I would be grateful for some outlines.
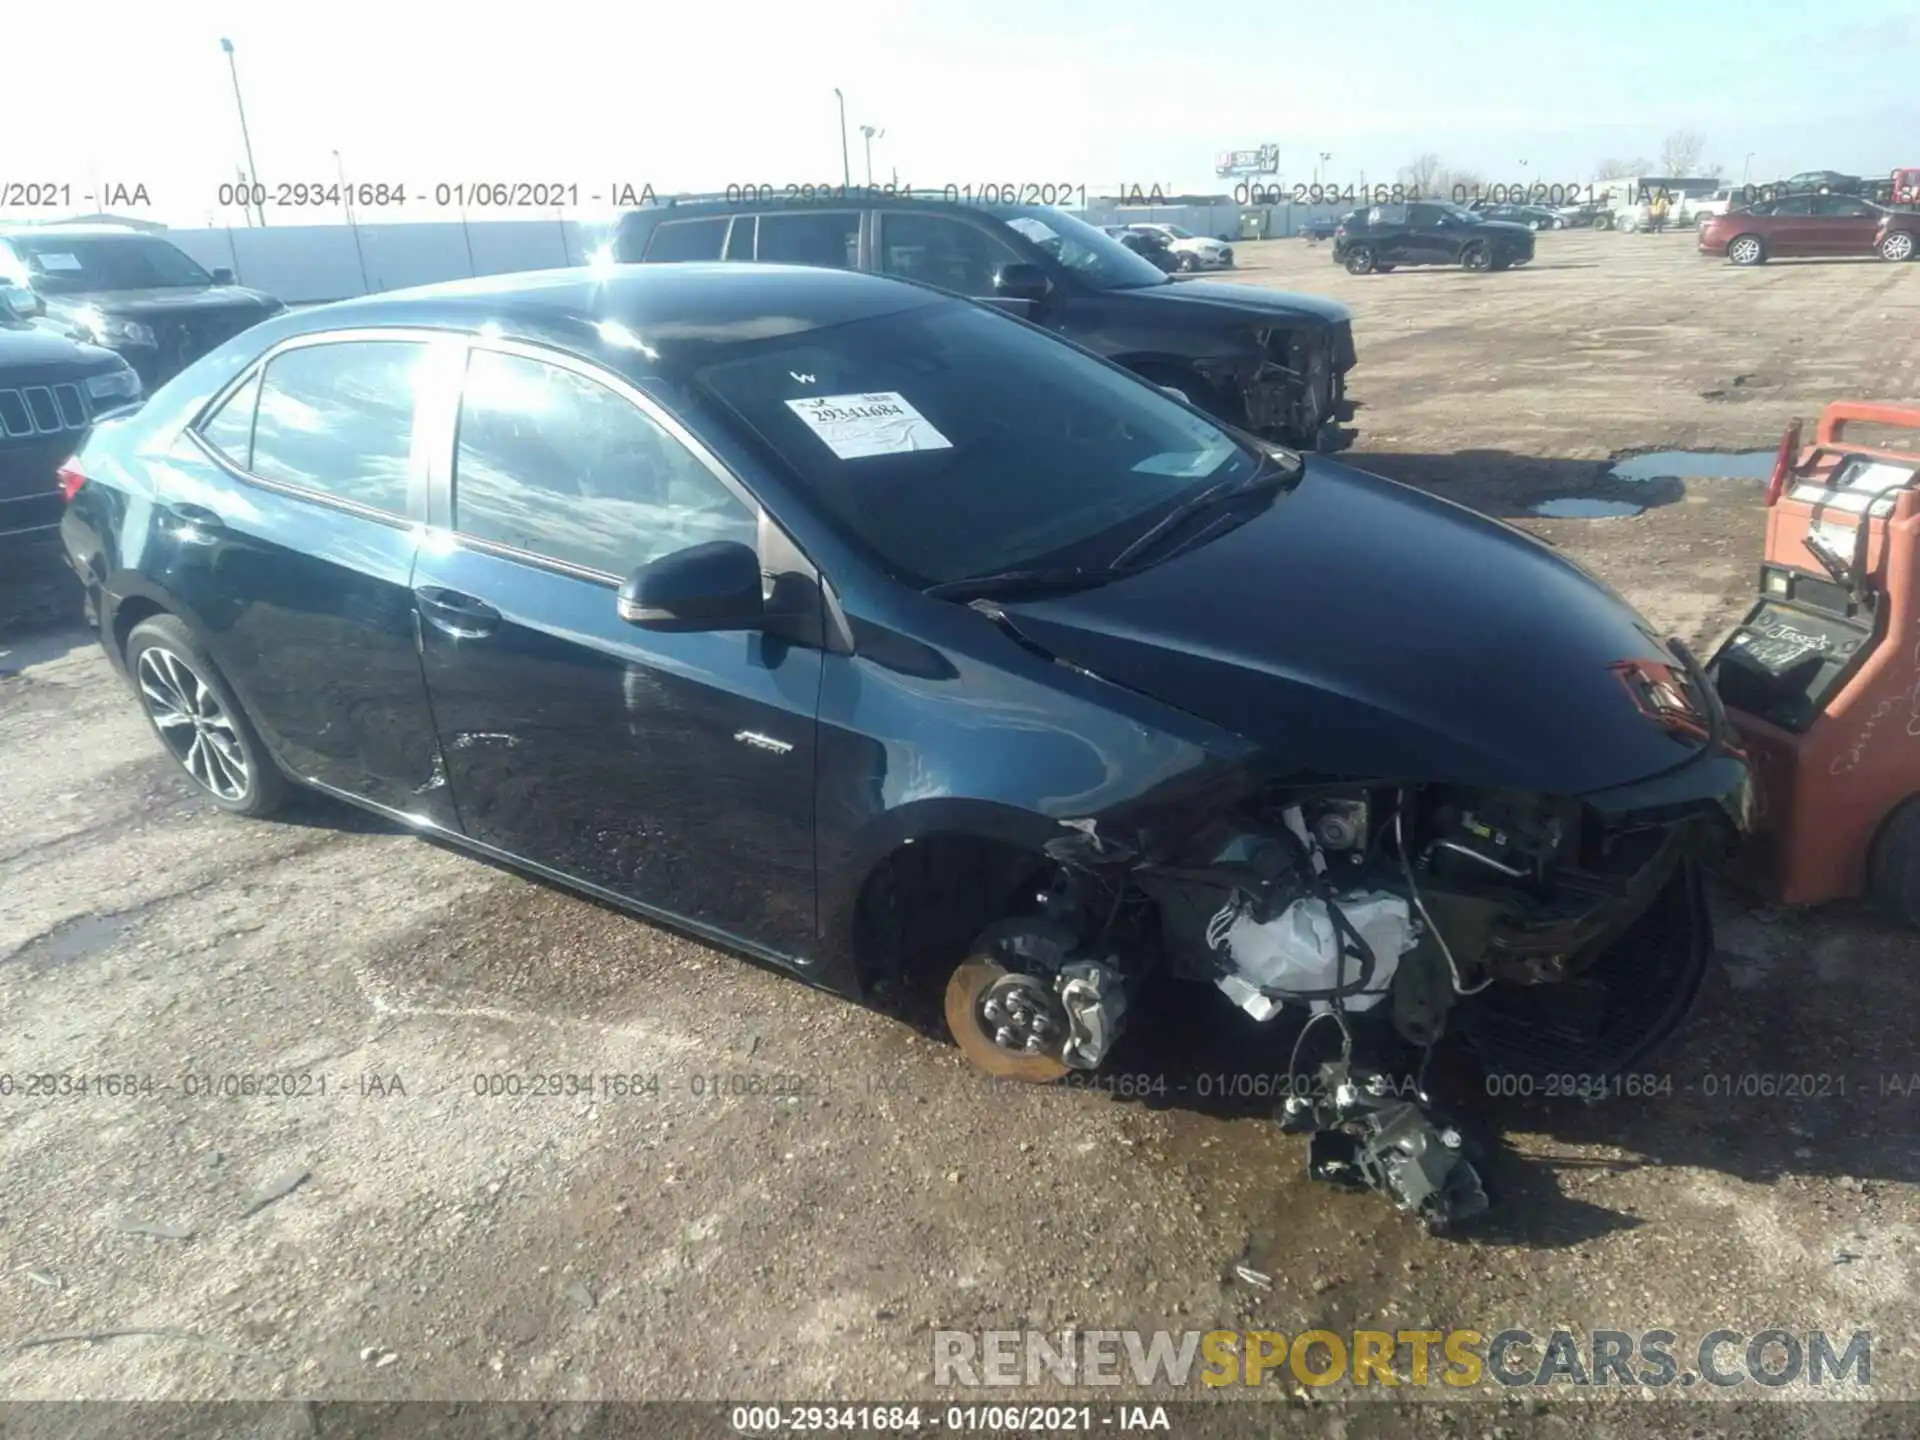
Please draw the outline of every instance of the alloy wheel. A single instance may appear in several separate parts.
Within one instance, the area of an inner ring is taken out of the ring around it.
[[[166,745],[193,780],[221,800],[238,801],[247,794],[253,781],[243,742],[234,724],[212,689],[184,658],[161,645],[151,645],[140,653],[135,673],[145,708]]]
[[[1889,261],[1906,261],[1913,257],[1915,246],[1914,236],[1910,232],[1896,231],[1887,236],[1881,246],[1881,255]]]
[[[1762,251],[1761,243],[1755,236],[1742,236],[1737,238],[1729,245],[1728,252],[1729,257],[1736,265],[1752,265],[1759,261]]]

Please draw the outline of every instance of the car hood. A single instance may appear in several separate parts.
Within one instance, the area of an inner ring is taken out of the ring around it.
[[[117,317],[135,319],[185,317],[197,313],[251,310],[267,313],[277,312],[280,303],[264,293],[236,286],[176,287],[105,291],[45,297],[49,312],[78,310],[90,306]]]
[[[57,367],[69,368],[79,373],[121,368],[125,363],[111,351],[72,339],[59,330],[35,324],[20,325],[0,325],[0,383],[5,383],[5,372],[32,369],[37,372]]]
[[[1269,289],[1259,286],[1201,281],[1171,281],[1163,286],[1147,286],[1125,292],[1153,301],[1188,304],[1201,303],[1254,318],[1280,316],[1296,319],[1304,315],[1332,324],[1351,322],[1351,309],[1340,302],[1314,295]]]
[[[1513,528],[1391,481],[1315,457],[1297,486],[1252,520],[1212,541],[1115,583],[1062,596],[1002,604],[1007,620],[1030,640],[1065,661],[1226,728],[1262,747],[1283,769],[1578,794],[1648,778],[1690,759],[1704,742],[1676,735],[1644,714],[1613,667],[1620,661],[1674,661],[1644,621],[1612,591],[1546,546]]]

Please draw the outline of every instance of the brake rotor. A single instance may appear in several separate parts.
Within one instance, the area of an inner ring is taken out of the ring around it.
[[[1032,1054],[1007,1048],[995,1040],[995,1031],[982,1011],[992,992],[1009,993],[1003,982],[1017,977],[997,962],[977,954],[962,962],[951,975],[945,993],[945,1016],[950,1034],[972,1065],[997,1078],[1046,1083],[1064,1077],[1069,1067],[1055,1054]]]

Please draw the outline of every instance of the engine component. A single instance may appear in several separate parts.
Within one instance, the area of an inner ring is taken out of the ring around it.
[[[1119,1035],[1126,1010],[1124,978],[1114,967],[1091,960],[1063,963],[1057,977],[1058,997],[1070,1030],[1060,1058],[1074,1068],[1090,1070],[1098,1067]]]
[[[1426,1094],[1404,1099],[1384,1074],[1355,1069],[1345,1060],[1333,1060],[1319,1067],[1316,1093],[1291,1096],[1282,1111],[1281,1124],[1285,1133],[1311,1133],[1308,1167],[1311,1178],[1386,1195],[1400,1210],[1417,1215],[1432,1232],[1486,1211],[1489,1203],[1482,1181],[1467,1156],[1464,1136],[1428,1114]]]
[[[1229,905],[1209,929],[1230,958],[1235,969],[1215,982],[1221,990],[1257,1020],[1266,1021],[1290,999],[1324,1009],[1336,997],[1350,1010],[1369,1010],[1388,993],[1400,957],[1417,944],[1417,930],[1405,900],[1382,890],[1336,896],[1332,902],[1315,896],[1296,901],[1272,921],[1261,923],[1247,910]],[[1371,956],[1369,968],[1336,922],[1334,906]]]
[[[1309,830],[1314,840],[1323,850],[1340,853],[1364,850],[1367,844],[1368,806],[1365,799],[1331,799],[1320,801],[1313,809]]]

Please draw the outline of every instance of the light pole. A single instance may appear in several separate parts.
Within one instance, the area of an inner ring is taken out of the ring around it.
[[[865,142],[865,182],[869,190],[873,185],[873,178],[871,150],[873,139],[884,138],[885,129],[863,124],[859,128]]]
[[[1524,173],[1523,174],[1523,199],[1531,199],[1531,194],[1530,187],[1526,185]],[[1521,159],[1517,162],[1519,167],[1523,172],[1527,169],[1528,161],[1524,159]]]
[[[1755,152],[1747,152],[1743,162],[1742,183],[1743,188],[1748,184],[1750,176],[1750,167],[1751,161]]]
[[[219,42],[229,61],[230,69],[248,167],[251,194],[255,198],[259,224],[265,228],[264,207],[258,187],[257,175],[237,72],[234,45],[229,38],[222,37]]]
[[[1318,152],[1316,166],[1314,174],[1314,184],[1318,186],[1321,175],[1321,167],[1331,160],[1333,156],[1331,152]]]
[[[839,87],[834,87],[834,93],[838,102],[841,146],[843,155],[843,186],[850,187],[850,163],[844,95]]]
[[[336,148],[331,152],[336,161],[337,179],[342,192],[344,208],[352,236],[363,287],[363,294],[370,294],[371,290],[361,242],[352,206],[350,187],[344,172],[344,166],[340,151]]]

